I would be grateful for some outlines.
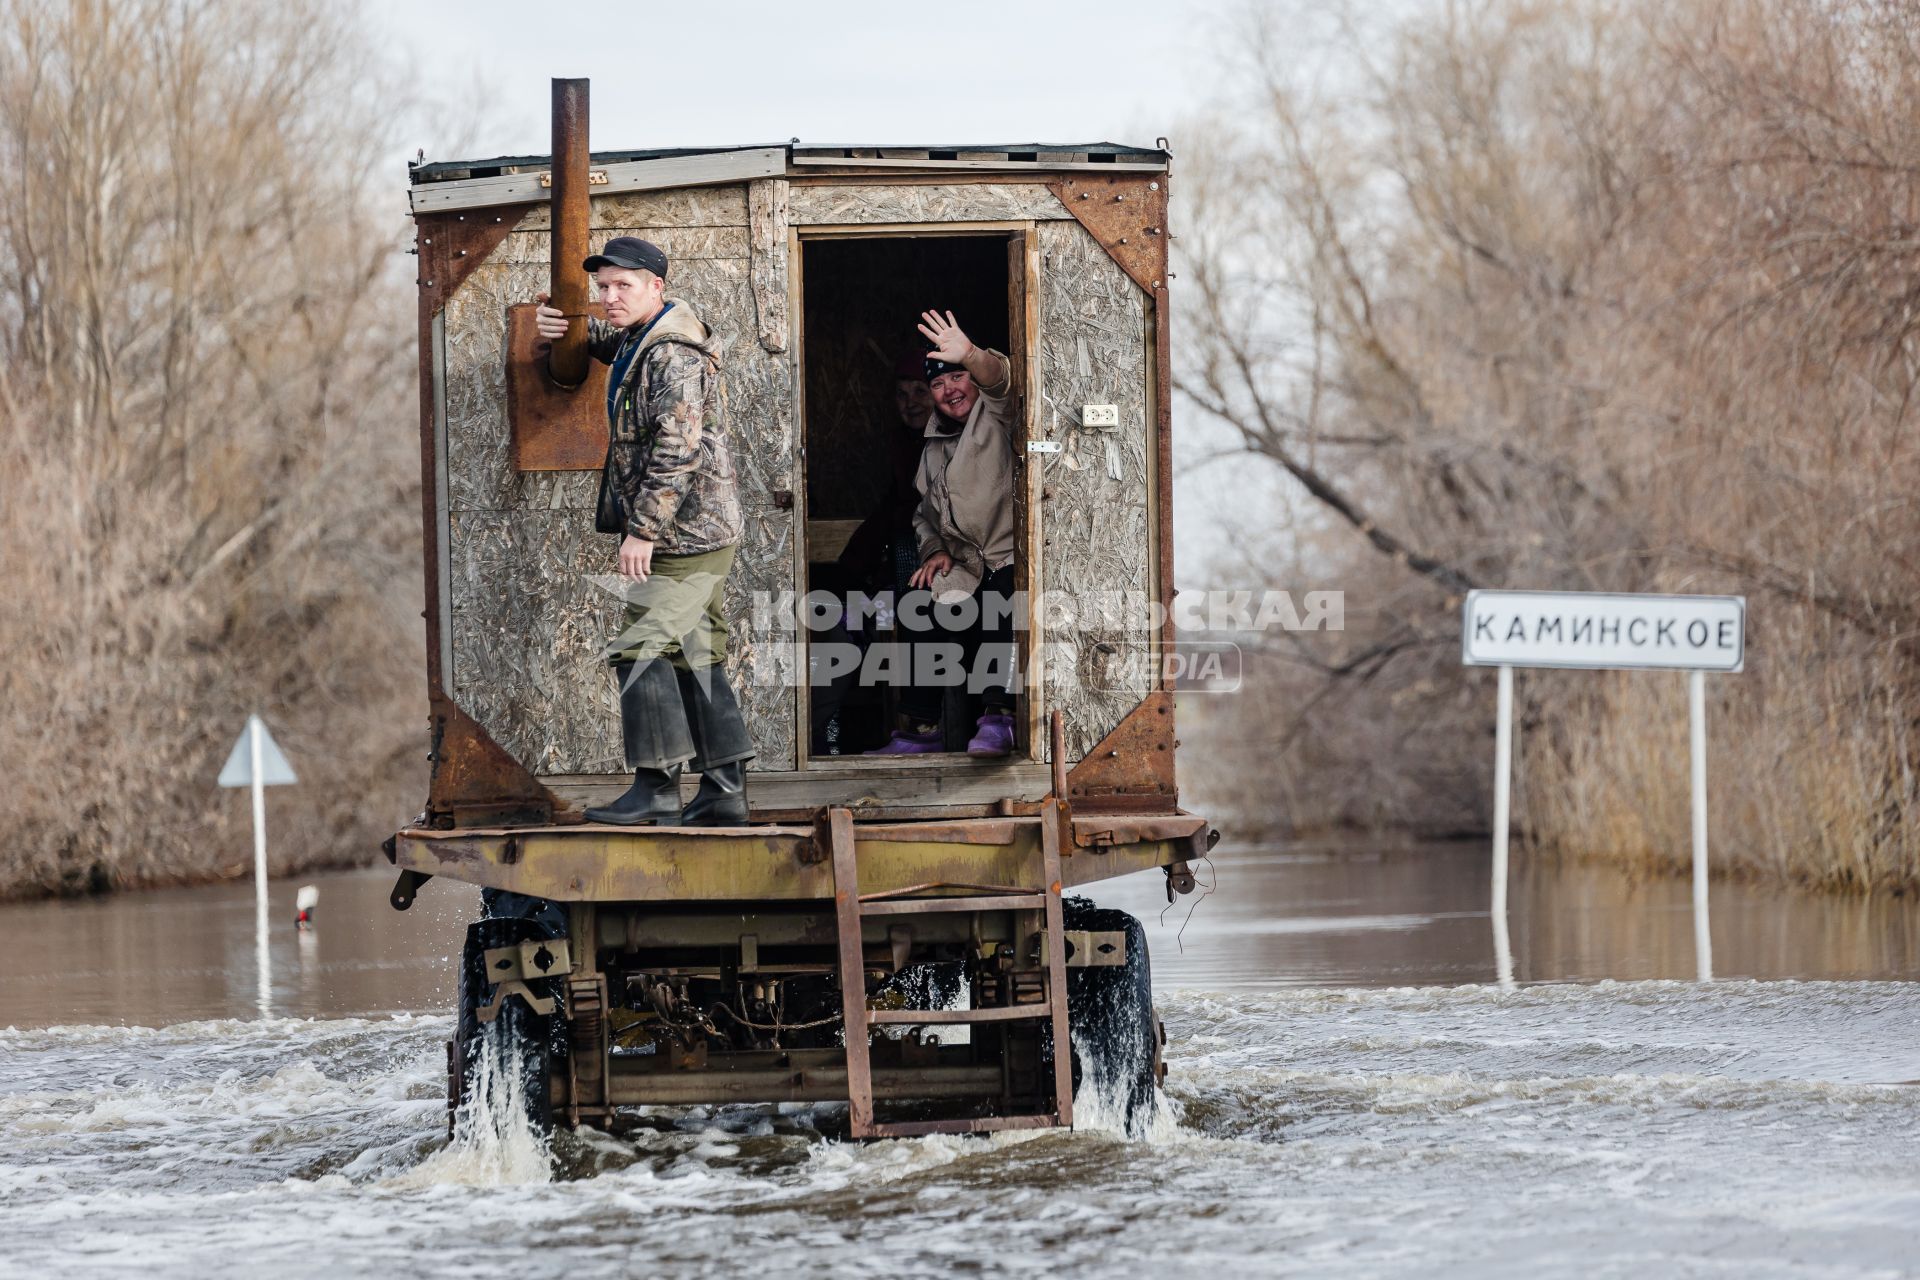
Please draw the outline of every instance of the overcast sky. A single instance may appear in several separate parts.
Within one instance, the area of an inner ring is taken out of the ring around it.
[[[470,139],[476,156],[548,150],[550,78],[591,77],[591,138],[596,149],[784,142],[796,136],[808,143],[1082,142],[1119,141],[1149,145],[1204,99],[1222,18],[1237,11],[1244,0],[980,0],[966,5],[840,0],[802,4],[725,0],[680,4],[403,0],[373,12],[412,57],[428,95],[453,103],[456,115],[478,106]],[[410,141],[434,159],[471,158],[434,152],[455,145],[466,121],[449,119],[430,137]]]

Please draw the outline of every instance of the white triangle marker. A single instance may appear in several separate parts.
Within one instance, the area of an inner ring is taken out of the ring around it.
[[[251,737],[256,728],[259,736],[261,785],[280,785],[296,783],[297,779],[288,761],[264,724],[257,715],[250,715],[246,727],[235,743],[218,777],[218,785],[227,788],[247,787],[254,783]]]

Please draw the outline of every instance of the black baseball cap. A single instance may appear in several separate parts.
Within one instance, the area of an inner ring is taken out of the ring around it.
[[[929,351],[923,358],[923,368],[924,378],[928,383],[947,373],[966,371],[963,364],[945,362]]]
[[[650,242],[632,236],[619,236],[608,241],[601,253],[590,256],[584,260],[583,269],[591,273],[602,267],[610,266],[634,270],[645,270],[665,279],[669,262],[663,251]]]

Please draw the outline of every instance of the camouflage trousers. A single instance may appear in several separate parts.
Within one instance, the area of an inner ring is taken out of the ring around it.
[[[724,587],[738,547],[728,546],[713,551],[690,555],[655,555],[646,582],[624,581],[622,589],[625,605],[622,629],[607,646],[604,655],[610,663],[647,661],[664,656],[679,670],[698,670],[725,661],[729,630],[723,606]]]

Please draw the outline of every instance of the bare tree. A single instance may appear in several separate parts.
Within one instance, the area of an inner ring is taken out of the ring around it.
[[[396,99],[353,9],[311,0],[14,0],[0,16],[0,158],[14,178],[0,194],[0,448],[11,608],[0,612],[0,754],[9,767],[9,841],[0,855],[0,894],[200,878],[244,859],[244,817],[211,782],[247,710],[264,712],[300,765],[303,785],[276,799],[282,865],[361,860],[418,791],[417,451],[410,442],[412,344],[391,121]]]
[[[1920,706],[1910,568],[1920,546],[1912,425],[1920,210],[1920,15],[1898,3],[1744,0],[1675,7],[1638,0],[1469,2],[1335,43],[1336,72],[1309,83],[1274,23],[1253,18],[1239,114],[1187,163],[1190,362],[1180,378],[1184,404],[1286,474],[1321,515],[1291,548],[1349,587],[1347,636],[1277,649],[1267,705],[1249,707],[1293,793],[1310,799],[1291,821],[1461,825],[1485,795],[1486,704],[1456,660],[1459,595],[1469,585],[1743,592],[1755,598],[1750,672],[1717,688],[1724,769],[1711,804],[1724,867],[1862,888],[1920,884],[1913,726]],[[1685,848],[1684,790],[1671,782],[1684,752],[1660,677],[1527,677],[1521,816],[1541,848],[1672,866]]]

